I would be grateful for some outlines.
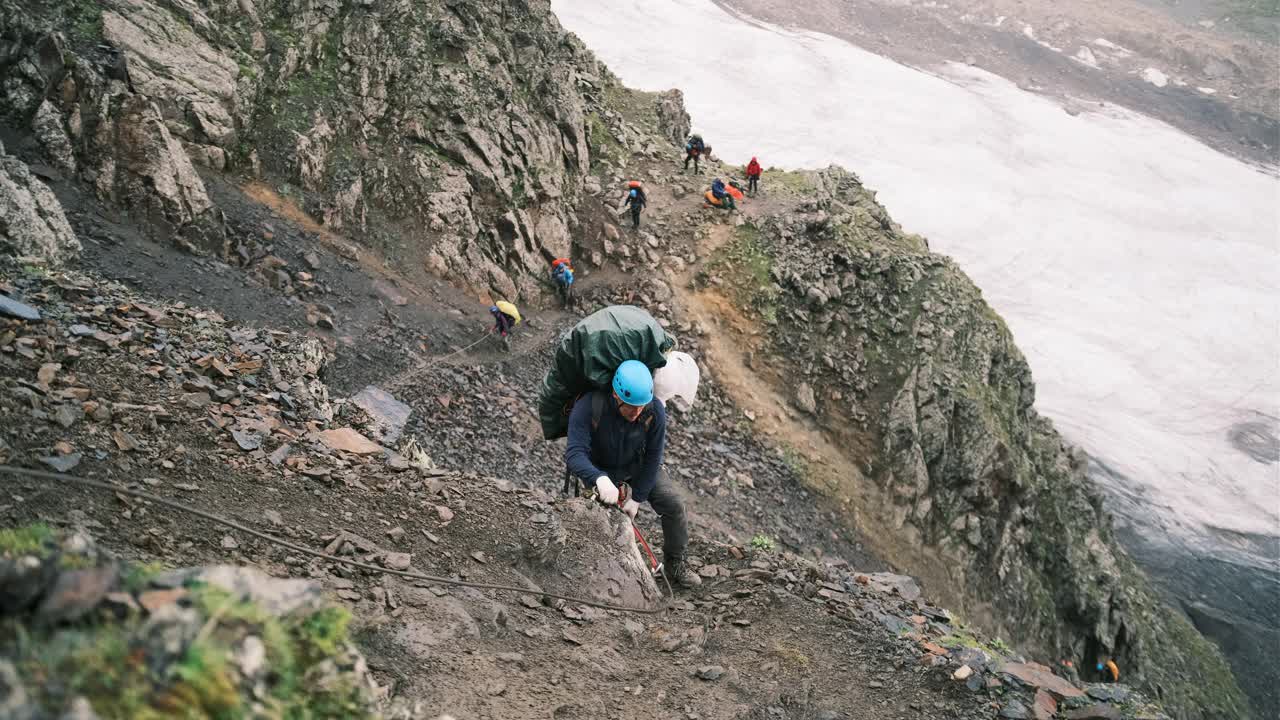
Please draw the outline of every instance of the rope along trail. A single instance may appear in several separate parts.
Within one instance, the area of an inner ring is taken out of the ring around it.
[[[239,531],[264,541],[318,558],[366,570],[446,585],[509,592],[556,599],[606,610],[651,615],[659,614],[667,610],[665,605],[651,609],[615,605],[572,596],[534,590],[524,587],[463,581],[406,571],[399,571],[334,556],[263,533],[236,522],[190,506],[145,492],[123,488],[109,483],[66,474],[41,471],[4,465],[0,465],[0,473],[42,479],[53,480],[121,493],[194,515]]]
[[[397,389],[416,376],[441,363],[475,347],[486,340],[492,334],[492,330],[485,330],[473,343],[445,354],[428,358],[417,363],[379,385],[389,391]],[[344,370],[354,362],[353,358],[348,357],[333,363],[333,367],[338,370]]]
[[[487,329],[472,343],[449,353],[424,360],[405,370],[387,381],[383,386],[388,391],[397,389],[413,378],[433,367],[474,347],[487,339],[493,332]]]

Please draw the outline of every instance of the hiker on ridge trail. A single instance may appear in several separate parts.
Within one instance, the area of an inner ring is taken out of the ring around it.
[[[641,212],[647,205],[647,198],[642,187],[638,181],[632,181],[622,207],[630,206],[631,216],[633,224],[633,229],[638,229],[640,225],[640,216]]]
[[[600,501],[607,505],[616,505],[620,500],[619,483],[630,484],[630,496],[620,507],[634,520],[641,503],[648,501],[660,518],[663,531],[663,566],[668,579],[675,585],[688,587],[700,584],[700,578],[688,570],[684,557],[688,542],[688,528],[683,502],[661,466],[666,442],[667,418],[664,403],[654,396],[654,380],[649,368],[639,360],[626,360],[614,372],[611,390],[596,390],[578,397],[570,414],[565,459],[569,472],[589,489],[594,488]]]
[[[557,258],[552,265],[552,277],[562,302],[562,306],[567,308],[572,303],[572,287],[574,280],[574,272],[569,260],[565,258]]]
[[[695,172],[699,172],[699,159],[706,149],[705,143],[699,134],[692,134],[685,145],[686,157],[684,161],[684,170],[687,171],[691,159],[694,164]]]
[[[758,190],[758,182],[762,172],[761,166],[758,162],[757,158],[753,156],[746,168],[746,174],[748,181],[748,190],[753,196]]]
[[[492,331],[500,336],[504,350],[510,351],[510,332],[521,320],[520,314],[514,305],[505,301],[497,301],[495,305],[490,307],[490,312],[495,320],[495,325]]]

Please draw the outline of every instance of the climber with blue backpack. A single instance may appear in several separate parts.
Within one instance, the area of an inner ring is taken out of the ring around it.
[[[572,302],[572,288],[574,280],[574,271],[569,260],[565,258],[558,258],[552,262],[552,277],[563,306],[567,308]]]
[[[616,368],[609,390],[594,390],[576,399],[569,417],[565,461],[569,472],[605,505],[617,505],[634,520],[642,502],[648,502],[661,519],[664,551],[663,569],[672,584],[683,587],[700,584],[700,579],[686,568],[685,555],[688,542],[688,528],[684,504],[662,467],[666,440],[667,416],[663,401],[654,396],[654,376],[644,362],[627,359]]]
[[[710,191],[713,197],[721,203],[721,206],[731,211],[737,208],[734,198],[727,190],[724,182],[719,178],[715,178],[712,183]]]

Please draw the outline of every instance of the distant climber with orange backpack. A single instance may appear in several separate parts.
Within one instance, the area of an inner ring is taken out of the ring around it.
[[[753,196],[758,190],[758,185],[759,179],[762,173],[762,169],[756,157],[753,156],[746,168],[746,174],[748,181],[748,190]]]
[[[684,161],[684,170],[687,170],[691,159],[694,164],[695,172],[699,172],[699,160],[706,150],[706,146],[702,138],[699,134],[692,134],[685,145],[686,157]]]
[[[710,193],[713,199],[719,202],[719,206],[731,211],[736,209],[736,204],[733,196],[726,187],[725,183],[719,178],[715,178],[711,184]]]
[[[642,185],[639,181],[630,181],[628,191],[623,203],[623,207],[630,207],[633,229],[638,229],[640,225],[640,216],[641,212],[647,205],[647,197],[644,192]]]

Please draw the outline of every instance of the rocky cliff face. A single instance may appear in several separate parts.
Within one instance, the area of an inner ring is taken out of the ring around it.
[[[947,258],[929,252],[925,240],[902,231],[854,175],[833,168],[805,178],[814,199],[797,212],[739,228],[728,253],[739,260],[731,288],[740,306],[767,322],[766,352],[774,372],[796,388],[795,405],[866,462],[865,473],[887,496],[894,527],[911,542],[938,554],[978,614],[987,602],[996,609],[986,622],[1047,658],[1114,659],[1185,718],[1244,717],[1246,708],[1221,656],[1183,618],[1159,603],[1144,577],[1117,545],[1099,496],[1085,475],[1086,456],[1065,444],[1050,422],[1035,412],[1032,376],[1008,329],[983,300],[979,289]]]
[[[28,259],[44,265],[57,265],[75,255],[80,246],[67,220],[62,207],[46,184],[32,174],[27,165],[16,157],[6,155],[0,144],[0,248],[21,258]]]
[[[567,254],[575,226],[574,209],[592,160],[589,131],[614,144],[628,141],[599,111],[605,71],[554,19],[546,2],[515,0],[365,2],[360,0],[117,0],[27,4],[0,1],[0,101],[8,127],[33,137],[58,174],[88,181],[98,196],[147,219],[154,233],[199,250],[231,256],[246,239],[229,230],[200,173],[214,170],[269,181],[321,223],[405,262],[420,263],[471,288],[514,299],[533,293],[547,259]],[[659,109],[678,128],[682,111],[678,98]]]

